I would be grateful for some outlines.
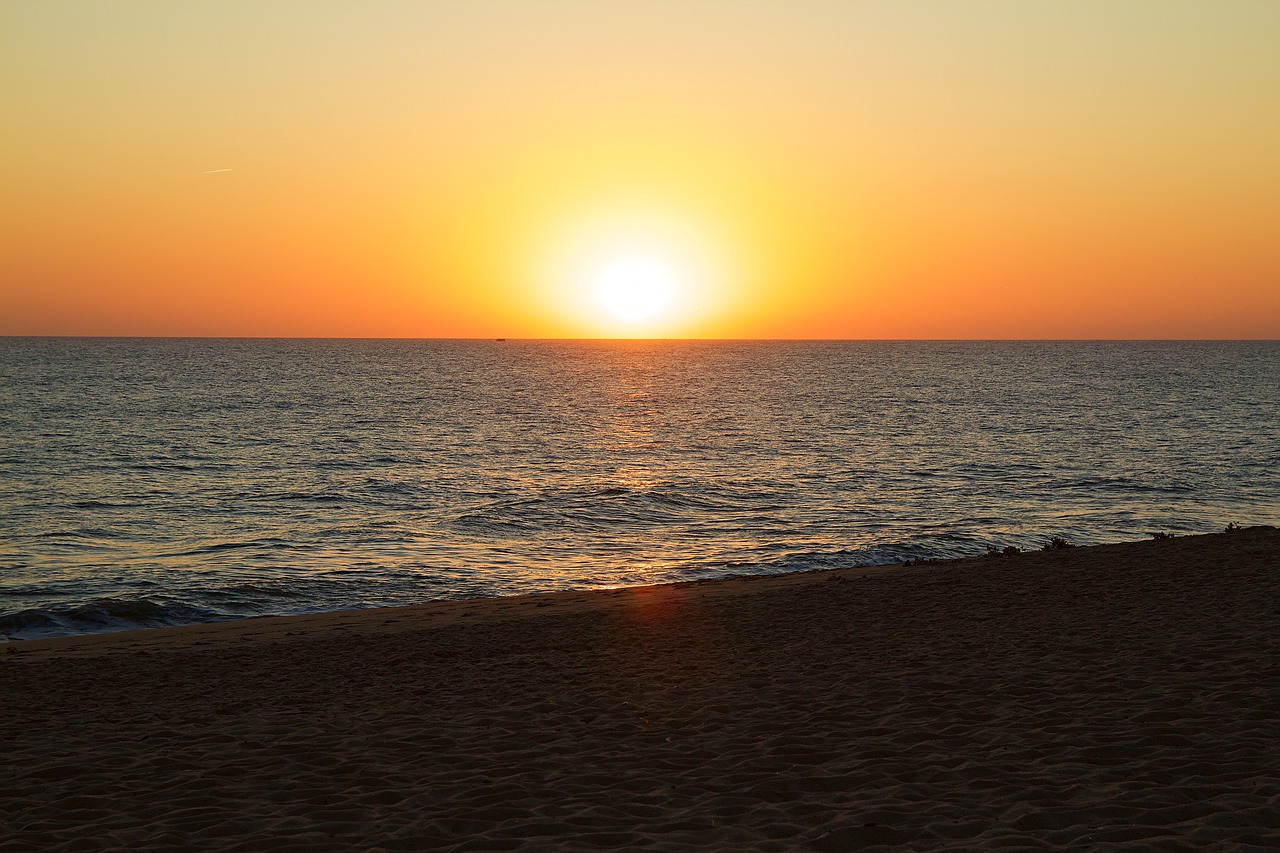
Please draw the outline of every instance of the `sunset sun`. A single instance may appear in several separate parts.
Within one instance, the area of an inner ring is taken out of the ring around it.
[[[641,256],[627,256],[611,260],[602,266],[595,278],[595,290],[598,301],[612,315],[620,319],[634,321],[649,319],[660,313],[671,301],[675,288],[675,275],[669,267],[655,260]]]
[[[541,231],[532,231],[515,267],[528,283],[526,299],[531,311],[544,311],[548,321],[570,329],[583,338],[643,338],[692,337],[707,331],[720,317],[735,310],[741,298],[741,266],[718,211],[704,209],[675,198],[664,204],[582,203],[568,216],[546,217],[554,224]]]

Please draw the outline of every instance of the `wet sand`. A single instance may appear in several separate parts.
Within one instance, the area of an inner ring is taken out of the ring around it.
[[[963,560],[936,565],[862,569],[292,617],[11,644],[0,655],[2,761],[0,851],[69,850],[817,850],[1271,850],[1280,847],[1280,531],[1255,528],[1233,533]]]

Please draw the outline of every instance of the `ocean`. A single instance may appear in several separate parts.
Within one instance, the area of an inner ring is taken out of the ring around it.
[[[271,615],[850,566],[980,554],[990,547],[1039,548],[1054,535],[1081,545],[1280,522],[1280,342],[770,342],[0,338],[0,638],[19,639]]]

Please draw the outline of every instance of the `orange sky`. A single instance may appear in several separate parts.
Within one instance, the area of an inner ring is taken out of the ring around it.
[[[555,0],[82,2],[5,0],[0,18],[0,334],[496,337],[976,338],[1280,338],[1280,2],[1121,0],[1114,2],[887,2],[715,0]],[[595,294],[601,268],[620,255],[644,256],[671,272],[673,298],[652,318],[611,317]]]

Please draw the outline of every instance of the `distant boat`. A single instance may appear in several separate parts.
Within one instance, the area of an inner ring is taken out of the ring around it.
[[[498,342],[504,342],[507,340],[504,338],[496,338],[495,340]]]

